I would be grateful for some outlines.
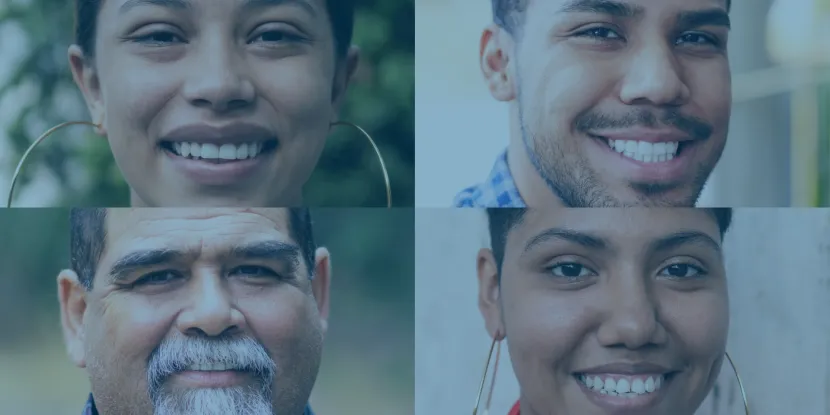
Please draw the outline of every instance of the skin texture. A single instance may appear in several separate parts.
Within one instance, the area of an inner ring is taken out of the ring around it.
[[[479,306],[490,335],[498,340],[509,339],[510,357],[520,386],[522,415],[597,415],[610,413],[590,400],[573,375],[603,365],[617,363],[654,363],[678,372],[663,387],[663,397],[654,407],[616,414],[663,414],[692,415],[712,388],[723,362],[729,321],[728,295],[716,221],[704,211],[688,209],[554,209],[532,210],[508,233],[500,285],[493,252],[485,248],[478,255]],[[569,231],[592,236],[604,242],[605,248],[589,247],[561,237],[544,237],[552,229]],[[688,240],[664,250],[654,250],[652,243],[681,232],[692,232],[706,236]],[[705,271],[701,272],[671,265],[687,264]]]
[[[69,58],[75,81],[83,93],[94,122],[103,124],[97,132],[107,136],[116,161],[131,189],[131,205],[136,206],[302,206],[302,189],[316,165],[324,146],[331,122],[335,122],[350,79],[357,66],[358,50],[352,47],[343,61],[336,58],[334,39],[324,0],[291,1],[280,4],[245,8],[242,0],[190,0],[191,6],[184,8],[142,4],[122,12],[121,7],[129,0],[106,0],[99,14],[94,56],[86,56],[78,45],[69,48]],[[158,146],[158,141],[179,127],[192,124],[223,126],[236,122],[245,122],[263,127],[279,140],[278,147],[254,173],[232,184],[206,185],[194,181],[174,168],[171,158]]]
[[[285,414],[301,414],[317,376],[329,309],[330,261],[328,252],[323,248],[317,250],[313,281],[309,279],[309,271],[300,258],[296,263],[288,258],[243,259],[230,254],[230,247],[262,241],[275,241],[296,245],[289,235],[286,211],[277,209],[259,210],[207,209],[111,209],[107,221],[108,232],[105,250],[99,263],[92,291],[86,291],[80,284],[75,272],[66,269],[58,277],[62,324],[69,354],[75,365],[87,369],[98,408],[103,415],[126,414],[152,415],[153,409],[148,395],[147,372],[150,355],[166,339],[181,337],[214,339],[220,336],[250,337],[264,346],[277,368],[272,387],[273,406]],[[111,282],[109,271],[114,263],[131,252],[159,248],[182,250],[187,255],[171,261],[129,270],[120,284]],[[176,391],[188,391],[188,383],[178,375],[172,375],[163,387]]]
[[[508,162],[520,192],[528,206],[693,206],[724,149],[731,110],[731,76],[727,53],[728,27],[713,24],[691,25],[678,23],[678,14],[686,12],[719,10],[726,13],[726,0],[615,0],[620,4],[641,10],[635,17],[612,16],[604,12],[562,11],[572,0],[529,1],[513,34],[494,23],[484,30],[480,46],[481,70],[493,97],[510,104],[511,136],[508,151]],[[687,161],[677,174],[645,172],[634,163],[609,150],[606,142],[598,137],[634,128],[664,128],[695,137],[698,141],[687,149]],[[667,114],[674,114],[674,121],[665,118]]]

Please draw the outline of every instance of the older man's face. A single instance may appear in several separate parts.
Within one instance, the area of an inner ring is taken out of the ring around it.
[[[98,265],[93,288],[87,295],[81,334],[84,350],[81,364],[87,367],[97,405],[103,414],[230,414],[271,415],[278,408],[281,414],[301,414],[317,375],[325,326],[312,291],[312,283],[299,246],[291,239],[285,210],[243,211],[207,209],[140,209],[123,211],[111,210],[107,220],[106,248]]]

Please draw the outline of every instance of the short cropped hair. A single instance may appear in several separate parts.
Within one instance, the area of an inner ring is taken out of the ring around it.
[[[325,0],[334,38],[337,57],[344,58],[351,44],[353,33],[355,11],[354,0]],[[95,39],[97,31],[98,15],[104,0],[75,0],[75,42],[83,50],[84,54],[91,57],[95,55]]]
[[[515,34],[515,30],[523,24],[524,14],[528,6],[529,0],[491,0],[493,17],[494,23],[506,30],[510,33]],[[727,11],[731,10],[731,0],[727,0]]]
[[[106,220],[108,210],[103,208],[73,208],[70,212],[70,266],[77,274],[81,284],[88,290],[92,289],[96,270],[106,245]],[[316,247],[313,232],[311,215],[307,208],[288,208],[290,236],[296,241],[299,246],[310,276],[313,275]]]
[[[507,236],[509,231],[515,226],[521,222],[527,210],[526,208],[488,208],[487,213],[491,247],[497,266],[499,273],[501,273],[505,250]],[[729,228],[732,220],[732,208],[706,208],[706,210],[712,214],[716,221],[722,238]]]

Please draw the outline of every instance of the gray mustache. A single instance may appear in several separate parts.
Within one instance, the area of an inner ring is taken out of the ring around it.
[[[249,337],[222,337],[218,338],[196,337],[174,337],[166,340],[154,350],[150,357],[147,376],[151,397],[157,395],[162,385],[170,376],[183,371],[194,365],[204,365],[221,364],[232,368],[236,370],[249,372],[262,383],[263,388],[270,388],[276,373],[276,365],[263,345]]]

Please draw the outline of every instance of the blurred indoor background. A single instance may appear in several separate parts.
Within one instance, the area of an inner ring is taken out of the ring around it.
[[[63,122],[90,119],[85,105],[72,79],[67,60],[67,49],[73,40],[74,0],[0,0],[0,189],[4,202],[13,172],[24,150],[39,136],[52,126]],[[394,206],[414,206],[414,0],[355,0],[357,7],[354,38],[362,53],[360,66],[340,118],[360,125],[373,136],[382,153],[390,175]],[[23,183],[17,185],[15,207],[75,206],[129,206],[128,190],[113,160],[106,141],[93,134],[89,126],[73,126],[56,133],[35,151],[24,169]],[[313,206],[386,206],[386,197],[382,173],[374,151],[362,136],[348,128],[338,128],[333,131],[317,168],[306,188],[306,201]]]
[[[731,14],[733,26],[729,46],[733,77],[734,105],[728,143],[719,165],[713,174],[700,200],[700,206],[830,206],[830,65],[830,0],[734,0]],[[417,196],[418,206],[450,206],[457,191],[486,179],[497,155],[508,143],[508,107],[492,98],[480,74],[479,41],[483,28],[493,20],[489,0],[416,0],[416,114],[418,137],[416,145]]]
[[[312,397],[312,405],[319,414],[366,415],[412,415],[414,382],[414,234],[412,209],[312,209],[317,244],[329,247],[334,262],[329,327],[321,370]],[[68,267],[68,209],[0,209],[0,344],[0,414],[48,415],[79,414],[90,391],[86,373],[72,364],[66,355],[60,327],[55,278],[61,269]]]
[[[830,209],[745,209],[735,209],[733,226],[725,236],[724,249],[731,318],[727,348],[739,370],[753,415],[830,414],[830,321],[826,318],[830,313]],[[416,384],[416,415],[449,414],[467,414],[472,412],[491,341],[477,306],[476,254],[480,248],[490,246],[484,210],[462,209],[419,209],[416,218],[416,312],[415,316]],[[744,415],[743,407],[735,377],[725,362],[718,382],[696,415]],[[502,352],[490,414],[505,414],[520,396],[506,347]]]

